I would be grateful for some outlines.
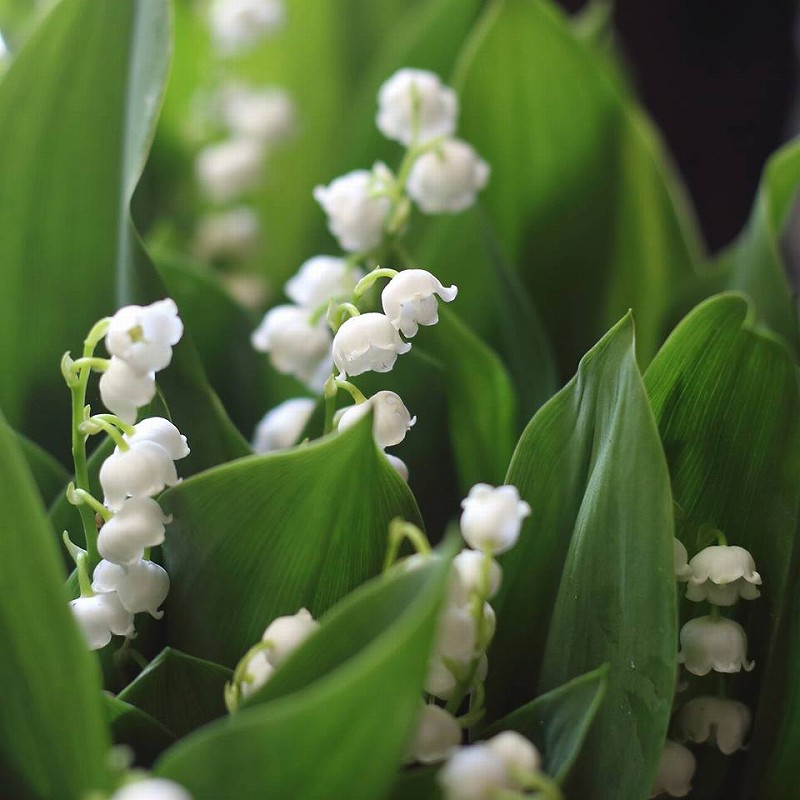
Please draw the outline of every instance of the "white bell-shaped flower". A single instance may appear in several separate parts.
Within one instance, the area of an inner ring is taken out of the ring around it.
[[[319,623],[315,621],[307,609],[302,608],[296,614],[277,618],[267,627],[262,638],[269,646],[265,652],[268,662],[274,667],[278,667],[295,650],[319,628]]]
[[[439,656],[455,661],[466,661],[471,658],[474,653],[477,642],[477,631],[476,624],[469,607],[448,605],[439,617],[435,650]]]
[[[224,122],[233,136],[254,139],[262,142],[266,145],[275,145],[294,133],[296,119],[295,105],[290,95],[285,89],[278,87],[269,87],[253,88],[241,85],[227,87],[221,99],[221,109]]]
[[[143,441],[152,441],[164,448],[173,460],[179,460],[189,455],[190,451],[186,438],[172,422],[162,417],[149,417],[142,420],[134,426],[134,433],[123,437],[131,446]]]
[[[233,54],[247,50],[264,38],[273,33],[283,25],[285,18],[285,10],[283,0],[213,0],[209,10],[209,22],[213,38],[218,49],[224,54]]]
[[[354,405],[346,409],[339,420],[338,427],[340,431],[350,428],[360,420],[372,409],[373,415],[373,434],[379,447],[384,448],[398,444],[404,440],[406,434],[416,422],[416,417],[412,417],[400,397],[393,391],[380,391],[371,397],[365,402]]]
[[[167,572],[159,565],[147,560],[141,559],[123,566],[104,560],[100,561],[94,570],[92,588],[94,592],[116,593],[124,608],[133,614],[147,612],[156,619],[163,617],[164,612],[159,610],[169,591],[170,582]]]
[[[464,539],[472,548],[497,554],[505,552],[514,546],[519,536],[523,520],[532,513],[529,504],[521,500],[517,488],[508,484],[495,488],[485,484],[476,484],[462,503],[461,529]]]
[[[251,342],[255,350],[268,353],[273,367],[281,373],[293,375],[314,391],[320,391],[332,370],[331,353],[331,333],[322,320],[319,324],[312,324],[309,311],[294,305],[280,305],[267,312],[258,328],[252,333]]]
[[[691,569],[688,564],[688,554],[684,545],[677,537],[673,537],[673,568],[676,581],[684,582],[688,581],[692,574]]]
[[[385,226],[393,204],[386,192],[390,176],[383,165],[376,165],[372,171],[356,170],[337,178],[327,186],[317,186],[313,193],[314,198],[321,206],[328,218],[328,227],[343,249],[351,252],[371,250],[381,243]]]
[[[384,311],[394,327],[407,338],[415,336],[419,325],[429,326],[438,323],[438,305],[436,294],[446,303],[454,300],[458,291],[456,286],[444,287],[434,275],[427,271],[419,269],[408,269],[400,272],[390,280],[383,290],[381,298]]]
[[[130,366],[128,362],[116,356],[112,356],[108,368],[100,375],[99,388],[102,404],[125,423],[132,424],[136,419],[138,409],[151,401],[156,393],[155,375],[153,371],[141,372]]]
[[[710,616],[702,616],[690,620],[683,625],[680,632],[681,649],[678,655],[678,663],[682,663],[688,671],[696,675],[704,675],[712,670],[724,673],[734,673],[742,670],[751,671],[754,667],[754,662],[747,659],[747,636],[742,626],[732,620],[725,618],[714,619]]]
[[[131,783],[128,783],[117,790],[110,796],[109,800],[193,800],[191,794],[179,784],[170,780],[162,778],[148,778]]]
[[[408,146],[412,144],[424,144],[437,137],[450,136],[455,132],[458,112],[458,97],[452,89],[444,85],[436,74],[426,70],[403,68],[394,73],[379,89],[378,98],[379,109],[376,120],[377,127],[384,136]]]
[[[70,606],[77,622],[91,650],[101,649],[110,642],[112,634],[129,637],[134,635],[133,614],[125,609],[115,592],[100,594],[88,597],[80,597],[70,602]]]
[[[538,773],[541,768],[541,757],[538,750],[530,741],[520,734],[514,731],[503,731],[485,742],[487,747],[500,758],[511,776],[519,774],[528,775]]]
[[[424,685],[424,689],[428,694],[443,700],[448,700],[457,686],[457,677],[450,668],[443,660],[440,654],[434,654],[429,663]],[[486,679],[488,672],[488,658],[484,652],[480,657],[475,673],[472,688]],[[472,656],[470,658],[461,660],[451,658],[447,661],[452,664],[460,676],[465,674],[469,668]]]
[[[177,485],[179,481],[173,460],[168,452],[156,442],[144,440],[130,445],[127,451],[116,450],[100,465],[99,480],[105,496],[104,505],[115,511],[119,511],[127,497],[151,497],[161,492],[165,487]]]
[[[260,454],[289,448],[296,444],[313,413],[316,403],[310,398],[301,397],[285,401],[268,412],[257,425],[252,443],[253,451]]]
[[[248,661],[246,666],[244,679],[239,683],[239,689],[243,698],[249,697],[265,684],[275,671],[275,667],[271,665],[267,659],[265,652],[262,650],[254,654]]]
[[[502,570],[500,565],[491,558],[486,568],[486,556],[482,551],[468,549],[464,549],[454,558],[453,565],[459,578],[460,584],[465,595],[463,602],[468,602],[471,595],[487,592],[486,599],[491,599],[496,595],[502,582]],[[484,581],[484,572],[486,577]]]
[[[411,348],[411,344],[403,341],[387,317],[381,313],[370,312],[347,319],[334,336],[332,348],[334,362],[342,378],[359,375],[368,371],[383,373],[390,371],[394,365],[398,355],[408,352]]]
[[[177,306],[172,299],[168,298],[145,306],[131,305],[119,309],[110,320],[105,339],[106,348],[110,354],[124,360],[131,367],[141,373],[158,371],[169,365],[172,355],[172,347],[179,342],[183,333],[183,324],[178,314]]]
[[[198,154],[195,163],[195,175],[202,192],[213,203],[224,204],[237,199],[254,189],[261,180],[265,156],[263,144],[257,140],[241,137],[237,137],[209,145]]]
[[[252,256],[260,243],[261,235],[261,227],[257,213],[252,208],[241,206],[231,209],[210,213],[201,218],[194,235],[193,250],[198,258],[208,261],[218,261],[223,260],[242,261]]]
[[[684,797],[689,794],[692,788],[691,782],[696,768],[696,759],[689,749],[676,742],[667,739],[664,746],[657,775],[652,790],[651,798],[665,793],[672,797]]]
[[[474,204],[477,193],[485,187],[489,179],[490,169],[487,163],[481,159],[470,145],[458,139],[448,139],[434,150],[423,154],[416,160],[409,174],[407,189],[409,195],[424,214],[455,213],[465,210]]]
[[[98,550],[103,559],[116,564],[126,564],[141,559],[146,548],[158,546],[165,540],[165,524],[171,521],[171,517],[166,516],[157,502],[149,497],[131,497],[124,501],[120,508],[110,520],[104,523],[99,532],[97,542]]]
[[[515,783],[510,776],[502,758],[484,742],[464,747],[460,747],[452,752],[446,763],[438,773],[437,778],[443,793],[444,800],[493,800],[498,789],[515,789]]]
[[[363,275],[363,271],[350,265],[345,259],[320,254],[305,261],[294,276],[287,281],[284,288],[286,295],[296,304],[313,312],[326,304],[331,300],[349,300],[356,285]]]
[[[749,551],[739,546],[715,545],[704,548],[688,562],[691,573],[687,587],[686,598],[695,601],[708,601],[715,605],[726,606],[734,605],[739,597],[750,600],[761,596],[757,587],[762,581],[760,575],[755,569],[755,563]]]
[[[409,476],[409,471],[408,467],[403,460],[398,457],[388,453],[384,453],[385,458],[392,467],[403,480],[408,484]]]
[[[425,704],[421,708],[415,733],[410,748],[409,761],[414,761],[426,764],[434,763],[444,760],[454,748],[460,745],[462,740],[462,731],[456,719],[444,709],[434,704]]]
[[[744,704],[735,700],[710,696],[700,696],[690,699],[680,711],[679,720],[681,732],[686,739],[695,743],[714,742],[723,754],[729,755],[743,748],[752,720],[750,709]]]

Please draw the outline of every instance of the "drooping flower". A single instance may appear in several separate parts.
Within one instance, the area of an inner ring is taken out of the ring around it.
[[[245,670],[244,678],[239,682],[239,687],[242,697],[246,698],[252,695],[267,682],[276,669],[268,662],[265,651],[261,650],[249,658]]]
[[[155,375],[153,371],[139,372],[122,359],[112,355],[108,368],[100,375],[99,386],[101,400],[104,406],[124,422],[130,424],[136,421],[138,409],[151,401],[156,393]]]
[[[151,441],[157,443],[166,450],[172,460],[180,460],[190,454],[186,436],[182,435],[176,426],[167,419],[160,417],[147,417],[134,426],[134,433],[123,437],[131,446],[143,441]]]
[[[376,120],[378,129],[388,138],[408,146],[414,144],[424,144],[439,136],[451,136],[455,131],[458,112],[458,97],[452,89],[444,85],[435,73],[419,69],[403,68],[394,73],[379,89],[378,98],[379,108]]]
[[[454,300],[457,294],[457,286],[444,287],[438,279],[428,271],[417,269],[408,269],[400,272],[388,282],[382,293],[382,305],[385,313],[395,328],[408,338],[416,335],[419,325],[429,326],[438,323],[438,306],[436,295],[446,302]]]
[[[675,579],[680,582],[684,582],[688,581],[692,573],[691,569],[688,564],[688,556],[686,548],[683,544],[677,537],[673,537],[673,563]]]
[[[481,159],[470,145],[458,139],[448,139],[434,150],[421,155],[412,167],[407,184],[408,194],[424,214],[457,213],[474,205],[477,193],[485,187],[489,179],[490,169],[487,163]]]
[[[331,300],[341,300],[350,297],[357,283],[363,275],[363,271],[350,265],[345,259],[320,254],[305,261],[294,276],[288,280],[284,287],[286,295],[296,304],[313,312],[326,304]]]
[[[523,520],[532,512],[527,502],[521,500],[516,486],[506,485],[495,488],[485,484],[476,484],[462,503],[461,529],[464,539],[472,548],[497,554],[505,552],[514,546],[519,536]]]
[[[105,506],[117,512],[128,497],[151,497],[161,492],[165,487],[177,485],[179,481],[173,460],[168,452],[156,442],[144,440],[130,445],[129,449],[124,451],[116,450],[102,463],[99,474],[99,480],[105,495]]]
[[[245,206],[240,206],[234,208],[210,213],[201,218],[194,236],[193,251],[201,259],[210,261],[223,260],[245,260],[255,252],[260,240],[261,228],[257,214],[253,209]]]
[[[290,136],[294,130],[296,122],[295,105],[290,95],[285,89],[271,86],[256,88],[239,85],[226,87],[221,100],[221,108],[223,119],[231,134],[235,137],[251,138],[270,146],[278,143]]]
[[[285,10],[282,0],[213,0],[210,9],[209,22],[214,41],[220,52],[227,55],[245,51],[280,28],[285,21]]]
[[[268,626],[263,635],[262,639],[269,647],[264,651],[267,660],[273,667],[277,667],[310,636],[319,628],[319,623],[315,621],[307,609],[302,608],[296,614],[277,618]]]
[[[124,565],[120,565],[104,560],[94,568],[92,590],[99,593],[116,593],[124,609],[132,614],[147,612],[156,619],[163,617],[164,612],[159,610],[169,591],[170,581],[167,572],[159,565],[147,560],[141,559]]]
[[[463,733],[455,717],[444,709],[434,704],[424,704],[421,708],[413,740],[411,744],[409,760],[427,764],[438,762],[446,758],[451,751],[461,743]]]
[[[407,466],[403,460],[398,457],[388,453],[384,453],[385,458],[392,467],[403,480],[408,484],[409,476],[409,471]]]
[[[726,606],[734,605],[739,597],[750,600],[760,596],[760,592],[756,587],[761,584],[761,577],[755,569],[755,563],[749,551],[741,547],[724,545],[715,545],[704,548],[688,562],[691,573],[687,587],[686,598],[695,601],[707,600],[715,605]]]
[[[483,742],[464,747],[459,747],[451,753],[446,763],[436,776],[446,800],[492,800],[498,789],[512,789],[513,785],[502,758]]]
[[[242,137],[237,137],[209,145],[198,154],[195,163],[195,175],[202,192],[214,203],[223,204],[236,200],[257,186],[262,176],[265,154],[262,143],[254,139]]]
[[[665,793],[673,797],[683,797],[689,794],[692,788],[691,782],[696,768],[696,761],[694,755],[684,746],[668,739],[664,745],[657,775],[652,790],[651,798]]]
[[[333,338],[333,360],[343,379],[348,375],[356,376],[368,371],[373,371],[382,373],[390,371],[394,365],[398,355],[408,352],[411,348],[411,344],[403,341],[387,317],[381,313],[370,312],[346,319]]]
[[[485,554],[479,550],[464,549],[454,558],[453,566],[459,579],[459,586],[464,595],[463,603],[468,602],[469,596],[483,591],[485,560]],[[499,564],[491,559],[487,573],[486,598],[490,599],[496,595],[502,582],[502,570]]]
[[[116,593],[111,593],[82,597],[72,600],[69,605],[90,649],[94,650],[103,648],[110,642],[112,634],[129,637],[133,635],[134,630],[133,619],[133,614],[125,609]]]
[[[541,757],[537,748],[527,739],[519,733],[508,730],[500,733],[486,741],[486,746],[501,759],[508,772],[512,777],[519,774],[528,775],[538,773],[541,768]]]
[[[747,660],[747,636],[742,626],[732,620],[725,618],[716,619],[710,616],[702,616],[690,620],[683,625],[680,632],[681,649],[678,655],[678,662],[684,664],[687,670],[696,675],[704,675],[712,670],[724,673],[734,673],[742,670],[751,671],[755,662]]]
[[[680,731],[686,739],[695,743],[714,742],[723,754],[729,755],[742,748],[752,722],[752,715],[747,705],[735,700],[711,696],[698,696],[689,700],[681,710],[679,716]]]
[[[103,559],[118,564],[125,564],[141,559],[146,548],[158,546],[165,540],[165,526],[172,518],[165,515],[157,502],[148,496],[142,497],[131,497],[123,501],[119,509],[112,518],[101,527],[97,541],[98,550]]]
[[[286,449],[295,445],[310,419],[315,407],[315,401],[310,398],[301,397],[287,400],[270,410],[257,425],[252,444],[255,453],[264,453]]]
[[[392,391],[379,391],[365,402],[351,406],[344,411],[339,420],[338,430],[345,430],[353,426],[371,410],[373,414],[373,434],[379,447],[384,448],[398,444],[404,440],[406,434],[416,422],[416,417],[412,417],[400,397]]]

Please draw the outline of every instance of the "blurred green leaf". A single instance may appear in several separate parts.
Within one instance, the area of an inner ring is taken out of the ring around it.
[[[533,510],[514,549],[500,559],[506,577],[496,602],[498,626],[490,657],[486,696],[492,721],[543,691],[549,690],[606,662],[610,665],[606,698],[570,779],[569,794],[583,798],[605,798],[609,786],[614,786],[616,798],[641,798],[649,790],[658,762],[669,716],[675,676],[676,621],[672,569],[672,508],[666,464],[635,359],[633,321],[628,315],[583,358],[576,377],[535,415],[519,442],[505,482],[516,485]]]
[[[680,536],[692,556],[699,548],[697,533],[701,525],[710,524],[722,530],[730,542],[749,549],[763,578],[762,599],[739,606],[737,614],[750,633],[750,655],[756,660],[756,671],[739,679],[731,695],[758,706],[748,756],[749,781],[744,796],[754,797],[784,712],[786,688],[790,585],[797,578],[796,547],[800,502],[800,405],[796,369],[787,347],[774,335],[756,326],[756,314],[742,295],[727,294],[714,297],[697,307],[675,330],[644,376],[669,463],[674,497],[681,510]]]
[[[140,709],[114,696],[106,694],[104,698],[106,717],[110,725],[115,744],[128,746],[132,749],[136,766],[146,768],[150,768],[158,756],[174,743],[176,737],[156,720]]]
[[[166,729],[178,738],[226,713],[223,693],[225,684],[231,677],[231,671],[217,664],[187,655],[171,648],[166,648],[118,695],[120,699],[140,709],[159,722]]]
[[[0,416],[0,461],[3,465],[3,478],[0,482],[0,566],[0,681],[5,688],[0,716],[0,771],[3,795],[20,800],[81,800],[88,789],[110,789],[106,763],[110,740],[101,702],[99,669],[71,615],[55,544],[36,486],[26,464],[15,435]],[[61,22],[57,16],[51,19],[53,26]]]
[[[164,621],[169,627],[169,644],[184,651],[232,667],[275,617],[295,612],[304,605],[316,616],[380,570],[386,547],[389,520],[397,516],[420,523],[414,498],[374,444],[369,419],[347,431],[288,451],[244,459],[203,472],[162,495],[162,506],[175,517],[162,551],[172,584]]]
[[[339,800],[344,797],[373,798],[384,796],[402,759],[421,703],[421,689],[436,628],[437,616],[449,571],[449,558],[439,558],[415,571],[398,571],[369,583],[347,598],[322,619],[320,630],[303,644],[264,686],[256,703],[190,737],[166,753],[157,766],[157,774],[181,781],[198,800],[232,796],[302,797],[306,800]]]
[[[66,486],[71,476],[64,466],[46,451],[31,440],[22,435],[18,435],[19,444],[38,489],[41,499],[45,506],[49,505]]]
[[[580,355],[630,307],[637,315],[639,356],[649,360],[662,340],[665,316],[674,296],[694,273],[701,247],[686,200],[668,164],[658,136],[637,105],[633,104],[595,45],[579,40],[561,11],[545,0],[495,0],[464,48],[456,73],[463,108],[459,135],[473,145],[492,168],[492,176],[482,198],[505,254],[522,278],[557,348],[560,368],[569,375]],[[465,269],[459,281],[465,304],[481,312],[483,274]],[[480,316],[469,317],[480,333],[490,324],[495,310],[488,306]]]

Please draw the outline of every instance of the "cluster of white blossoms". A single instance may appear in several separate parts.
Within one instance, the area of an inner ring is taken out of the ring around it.
[[[262,639],[245,654],[235,669],[232,681],[225,686],[225,702],[229,711],[234,712],[241,701],[252,695],[268,681],[278,667],[319,628],[319,624],[307,609],[301,608],[296,614],[277,618],[270,623],[264,632]]]
[[[134,637],[134,615],[145,611],[157,619],[164,615],[160,608],[169,590],[169,577],[164,569],[147,558],[150,549],[164,542],[166,524],[170,521],[154,498],[162,490],[179,482],[174,462],[190,454],[186,439],[169,420],[153,416],[134,424],[138,408],[155,394],[155,372],[167,366],[183,329],[174,301],[168,299],[145,306],[128,306],[94,326],[81,360],[73,361],[66,355],[61,366],[73,394],[73,419],[79,420],[73,432],[77,487],[71,484],[66,495],[71,503],[89,510],[89,522],[83,521],[87,550],[74,546],[65,532],[65,542],[77,565],[81,594],[70,605],[91,649],[103,648],[114,635]],[[85,438],[97,433],[107,433],[117,445],[100,467],[99,482],[104,494],[102,502],[91,495],[85,471]],[[101,399],[113,413],[92,416],[84,403],[89,371],[99,371]],[[94,358],[92,352],[103,333],[110,360]],[[134,393],[138,386],[147,385],[147,392]],[[99,532],[95,526],[94,514],[102,522]]]
[[[685,597],[694,602],[708,602],[711,606],[709,614],[690,619],[681,627],[678,660],[690,674],[704,676],[711,672],[727,674],[753,670],[755,663],[747,658],[748,641],[745,630],[734,620],[721,616],[720,607],[732,607],[739,599],[752,600],[758,598],[761,579],[751,555],[745,548],[726,544],[721,533],[716,532],[722,543],[705,547],[689,560],[685,546],[675,537],[673,545],[675,579],[687,585]],[[723,754],[730,755],[743,747],[752,722],[752,715],[748,707],[735,699],[705,694],[693,697],[680,707],[676,714],[676,726],[681,741],[694,743],[713,742]],[[663,793],[682,798],[689,793],[696,763],[693,753],[680,742],[668,740],[664,749],[657,779],[653,789],[653,796]]]
[[[446,603],[439,616],[437,634],[424,686],[429,701],[421,707],[416,733],[409,750],[409,760],[427,764],[443,760],[462,742],[462,730],[476,723],[482,714],[483,683],[488,671],[487,650],[494,635],[496,624],[495,612],[489,602],[498,592],[502,581],[502,569],[493,556],[507,551],[517,542],[524,519],[530,514],[530,506],[520,499],[517,489],[510,485],[494,488],[485,484],[476,484],[462,503],[461,529],[464,539],[473,549],[465,548],[454,558]],[[420,530],[398,520],[390,531],[390,561],[404,535],[414,542],[425,541]],[[403,568],[416,568],[429,557],[421,552],[400,563]],[[465,698],[474,693],[474,700],[467,715],[456,717]]]

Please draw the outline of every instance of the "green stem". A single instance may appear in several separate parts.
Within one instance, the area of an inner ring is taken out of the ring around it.
[[[417,552],[426,555],[431,553],[430,543],[424,533],[415,525],[397,517],[391,521],[389,528],[389,544],[383,568],[384,572],[392,566],[397,558],[401,544],[404,540],[408,540],[415,548]]]
[[[83,421],[80,426],[80,432],[88,436],[98,432],[101,430],[107,433],[117,446],[123,453],[129,449],[129,445],[116,425],[109,422],[102,418],[105,415],[98,415],[89,418]]]
[[[73,370],[78,371],[85,367],[99,371],[103,371],[107,370],[111,360],[97,357],[83,357],[74,361],[72,365]]]
[[[115,515],[91,494],[85,490],[76,488],[71,482],[67,490],[67,500],[74,505],[78,506],[82,504],[86,504],[98,514],[107,522]]]
[[[383,278],[393,278],[398,274],[396,270],[388,268],[377,268],[365,276],[355,285],[353,292],[353,299],[355,303],[377,280]]]
[[[354,385],[347,380],[336,378],[335,382],[337,387],[345,390],[350,394],[355,403],[359,404],[367,401],[366,396]]]

